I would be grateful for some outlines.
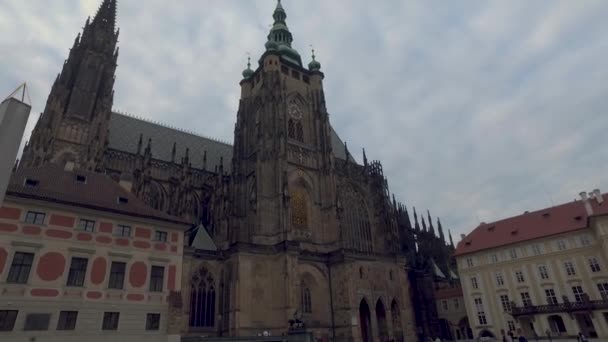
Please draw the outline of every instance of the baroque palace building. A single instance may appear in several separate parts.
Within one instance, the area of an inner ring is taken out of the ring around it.
[[[466,307],[475,336],[498,337],[510,331],[526,336],[530,340],[540,337],[546,339],[575,339],[579,331],[589,338],[608,339],[608,258],[606,247],[608,239],[608,205],[606,195],[596,190],[589,195],[583,192],[579,200],[489,223],[482,223],[459,243],[455,253],[461,278]]]
[[[180,291],[175,291],[169,304],[176,317],[168,326],[169,334],[200,336],[231,336],[282,335],[301,323],[318,341],[405,341],[439,334],[440,330],[434,289],[459,286],[452,257],[453,241],[448,246],[440,221],[434,226],[429,213],[412,224],[406,208],[390,196],[380,161],[356,162],[330,123],[323,87],[324,74],[315,56],[306,67],[292,45],[293,37],[286,24],[286,13],[279,0],[273,15],[274,21],[263,52],[253,70],[248,63],[240,82],[241,92],[232,145],[160,125],[112,111],[114,78],[118,56],[116,20],[116,0],[104,0],[94,20],[87,20],[52,87],[46,106],[25,148],[18,172],[56,164],[112,178],[153,209],[193,224],[185,233]]]

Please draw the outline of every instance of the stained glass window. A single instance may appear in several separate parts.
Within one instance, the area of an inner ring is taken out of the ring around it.
[[[303,229],[307,227],[307,197],[304,189],[296,189],[293,193],[291,198],[292,210],[292,223],[294,227]]]

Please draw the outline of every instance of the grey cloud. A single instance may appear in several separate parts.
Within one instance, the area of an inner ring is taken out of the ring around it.
[[[480,220],[489,221],[573,199],[580,190],[598,187],[608,189],[608,183],[602,173],[608,165],[601,138],[608,124],[606,80],[608,76],[608,24],[601,15],[608,10],[608,3],[600,0],[562,1],[379,1],[290,1],[283,1],[296,46],[306,64],[310,59],[309,44],[314,45],[326,76],[325,87],[332,123],[360,161],[362,146],[370,159],[382,159],[391,190],[410,207],[429,208],[455,234],[472,230]],[[173,2],[123,0],[119,1],[120,51],[115,108],[230,141],[238,103],[240,72],[245,67],[246,53],[250,52],[254,63],[262,52],[275,1],[205,1],[185,0]],[[0,93],[8,94],[23,79],[30,83],[35,114],[42,110],[51,84],[87,15],[94,15],[98,0],[29,1],[5,0],[7,10],[0,12],[0,78]],[[28,128],[32,128],[37,115],[32,115]]]

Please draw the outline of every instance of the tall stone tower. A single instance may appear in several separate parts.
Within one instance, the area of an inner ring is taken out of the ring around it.
[[[37,167],[50,162],[64,163],[68,161],[74,162],[77,167],[93,170],[102,168],[103,153],[107,144],[108,127],[113,101],[113,88],[118,55],[117,42],[119,32],[115,29],[116,15],[116,0],[104,0],[93,20],[87,19],[83,31],[82,36],[78,35],[61,72],[57,77],[49,94],[45,108],[36,125],[31,138],[24,150],[22,164],[27,167]]]
[[[266,245],[286,241],[313,242],[319,244],[331,244],[339,239],[336,229],[328,229],[337,226],[335,215],[335,181],[333,177],[332,133],[325,104],[322,80],[324,76],[320,69],[320,64],[313,60],[308,69],[303,67],[300,55],[291,45],[293,38],[286,24],[286,14],[279,0],[273,15],[274,23],[265,45],[266,50],[258,61],[259,66],[255,71],[250,69],[249,62],[241,83],[241,97],[235,129],[232,173],[234,216],[238,229],[231,229],[230,242],[247,242]]]

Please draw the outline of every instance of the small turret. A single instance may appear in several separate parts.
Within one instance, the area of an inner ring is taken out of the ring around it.
[[[320,71],[321,67],[321,65],[315,58],[315,52],[313,48],[312,50],[312,60],[308,65],[310,71]]]
[[[248,57],[247,62],[247,67],[242,73],[243,79],[249,79],[253,76],[254,72],[251,68],[250,57]]]

